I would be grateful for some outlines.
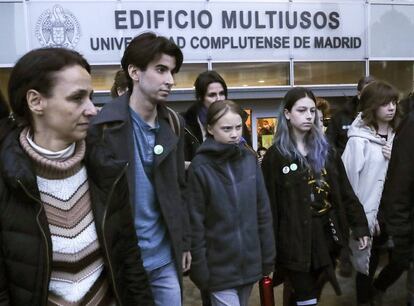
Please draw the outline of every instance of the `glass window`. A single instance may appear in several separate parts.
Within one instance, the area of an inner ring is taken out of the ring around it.
[[[289,85],[289,63],[285,62],[273,63],[268,62],[264,63],[213,63],[213,69],[217,71],[224,79],[228,87],[271,86],[276,86]]]
[[[370,61],[370,74],[378,79],[384,80],[392,84],[405,94],[406,94],[412,91],[414,87],[414,61]]]
[[[275,132],[276,132],[277,124],[277,119],[274,117],[269,117],[265,118],[257,118],[257,126],[258,148],[262,147],[269,148],[272,144]]]
[[[175,87],[173,88],[193,88],[194,83],[198,75],[202,72],[207,71],[208,67],[206,63],[195,63],[191,64],[189,63],[187,64],[183,64],[178,74],[175,75]]]
[[[295,85],[311,85],[334,84],[355,84],[365,73],[365,62],[338,62],[294,62],[294,71]]]

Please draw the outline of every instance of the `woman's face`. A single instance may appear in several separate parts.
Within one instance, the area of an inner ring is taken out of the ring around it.
[[[297,100],[290,111],[285,109],[284,113],[285,117],[290,123],[293,129],[300,133],[305,133],[311,130],[311,129],[314,124],[315,120],[316,109],[315,102],[307,96],[298,100]]]
[[[224,115],[214,124],[212,126],[208,125],[207,128],[208,132],[212,135],[217,142],[228,144],[235,144],[239,143],[242,135],[242,129],[243,125],[241,115],[229,111]]]
[[[376,111],[376,117],[377,121],[382,122],[388,122],[392,121],[395,115],[396,111],[396,101],[392,101],[392,102],[387,103],[380,106],[379,107]]]
[[[219,101],[225,100],[225,92],[223,86],[218,82],[213,82],[208,85],[203,101],[203,105],[208,109],[212,103]]]
[[[54,88],[51,90],[50,97],[39,96],[41,108],[39,113],[34,113],[34,130],[35,138],[42,138],[42,143],[48,143],[52,142],[61,144],[64,147],[74,142],[85,138],[90,120],[92,116],[96,115],[97,111],[91,100],[91,97],[93,92],[90,74],[81,66],[77,65],[67,67],[54,74]]]

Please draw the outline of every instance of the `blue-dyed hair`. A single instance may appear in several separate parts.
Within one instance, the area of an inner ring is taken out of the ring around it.
[[[302,166],[306,166],[312,169],[316,175],[319,175],[324,167],[327,158],[329,147],[328,143],[324,135],[318,128],[316,123],[319,119],[317,113],[315,113],[315,117],[314,124],[305,137],[305,142],[308,152],[307,159],[297,150],[296,141],[291,124],[286,118],[284,114],[284,110],[291,111],[296,102],[301,98],[308,97],[314,101],[316,106],[316,99],[311,90],[303,87],[294,87],[288,91],[283,99],[282,107],[280,112],[277,130],[275,136],[275,144],[282,155],[289,159],[293,160],[298,159]]]

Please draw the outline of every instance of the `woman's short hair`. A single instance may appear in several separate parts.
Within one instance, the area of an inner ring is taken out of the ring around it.
[[[216,71],[213,70],[207,71],[200,73],[195,81],[194,85],[195,89],[195,94],[196,100],[201,103],[204,99],[205,95],[206,95],[208,86],[212,83],[220,83],[222,86],[224,91],[225,99],[227,99],[228,95],[227,85],[226,84],[224,80]]]
[[[375,128],[378,129],[376,114],[377,109],[381,106],[390,103],[395,103],[397,108],[395,117],[393,119],[390,124],[394,130],[396,129],[400,119],[400,108],[398,104],[399,100],[399,93],[397,89],[393,86],[385,81],[373,81],[364,88],[361,93],[360,100],[360,110],[362,114],[362,118],[366,124]]]
[[[55,74],[64,68],[78,65],[82,67],[90,74],[90,66],[84,57],[75,51],[63,48],[42,48],[30,51],[21,57],[17,62],[11,72],[8,87],[9,105],[14,116],[19,123],[24,124],[31,124],[31,113],[27,105],[26,94],[30,89],[34,89],[46,97],[50,97],[56,81]]]

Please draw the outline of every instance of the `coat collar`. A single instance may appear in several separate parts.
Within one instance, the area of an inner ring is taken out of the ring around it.
[[[33,164],[21,147],[19,141],[19,136],[22,129],[15,129],[3,140],[0,151],[0,160],[2,161],[0,167],[0,172],[5,180],[6,184],[12,188],[16,189],[20,188],[19,184],[23,184],[31,194],[38,194],[37,183]]]
[[[106,133],[110,133],[117,139],[112,139],[118,143],[115,147],[117,151],[116,154],[119,159],[130,161],[131,167],[134,163],[134,145],[129,103],[130,95],[128,94],[124,94],[111,102],[104,106],[98,116],[93,119],[92,124],[95,125],[107,125],[110,127],[103,132]],[[154,167],[158,166],[169,154],[177,145],[179,138],[172,130],[170,126],[168,109],[163,105],[161,104],[157,106],[157,114],[160,127],[157,134],[155,146],[156,145],[162,146],[162,153],[154,155]],[[128,175],[132,177],[131,171]],[[130,168],[132,172],[133,167]]]

